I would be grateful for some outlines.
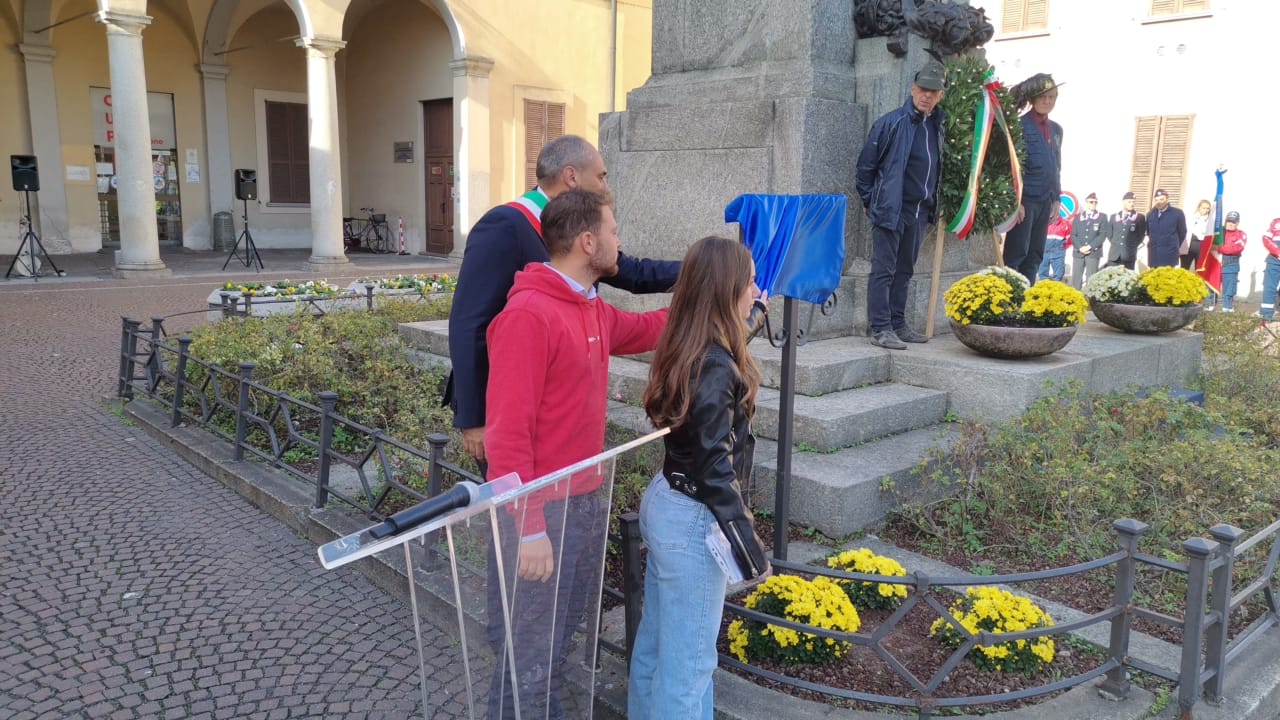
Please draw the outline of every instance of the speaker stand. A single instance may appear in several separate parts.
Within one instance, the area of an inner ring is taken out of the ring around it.
[[[243,212],[242,219],[244,223],[244,227],[237,239],[222,268],[225,271],[231,259],[234,258],[241,262],[245,267],[253,267],[257,273],[265,269],[251,234],[247,218],[247,200],[243,200]],[[244,256],[240,257],[239,250],[242,241],[244,245]]]
[[[49,265],[57,276],[61,277],[67,275],[52,260],[40,240],[34,229],[31,216],[31,204],[30,191],[24,191],[24,208],[21,222],[23,230],[21,241],[5,275],[6,280],[12,276],[15,267],[25,251],[27,255],[27,268],[33,281],[37,283],[42,274],[37,265],[37,255],[43,257],[45,263]]]

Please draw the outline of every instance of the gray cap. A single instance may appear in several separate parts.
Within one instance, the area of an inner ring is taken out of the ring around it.
[[[930,59],[916,74],[914,80],[914,84],[926,90],[943,90],[946,85],[946,70],[944,65],[936,59]]]
[[[1240,219],[1240,214],[1236,211],[1231,211],[1226,214],[1225,218],[1225,222],[1234,222],[1238,223]]]

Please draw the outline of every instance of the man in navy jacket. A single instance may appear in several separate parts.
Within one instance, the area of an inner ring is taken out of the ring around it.
[[[885,114],[875,122],[858,158],[856,174],[856,188],[872,226],[872,253],[867,295],[867,312],[872,344],[889,349],[905,349],[908,343],[924,343],[929,339],[908,326],[905,314],[909,285],[927,225],[935,221],[940,179],[944,112],[936,108],[943,95],[946,82],[944,65],[932,59],[915,75],[910,97],[902,107]]]
[[[449,340],[452,369],[444,399],[454,412],[454,426],[462,431],[465,451],[484,463],[485,396],[489,370],[486,331],[491,321],[504,308],[516,272],[532,262],[548,262],[549,256],[541,235],[540,214],[550,198],[576,187],[598,192],[608,190],[607,171],[603,158],[593,145],[579,136],[566,135],[546,143],[537,160],[537,186],[513,202],[492,208],[477,222],[468,235],[449,320]],[[601,282],[635,293],[668,292],[675,281],[681,264],[677,261],[659,261],[633,258],[619,253],[617,273]]]
[[[1155,204],[1147,214],[1148,254],[1148,267],[1175,267],[1179,265],[1179,249],[1184,240],[1189,237],[1184,214],[1182,210],[1171,205],[1167,191],[1163,189],[1156,189],[1154,196]]]

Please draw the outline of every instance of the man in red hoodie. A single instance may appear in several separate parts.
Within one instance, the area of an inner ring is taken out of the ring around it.
[[[1263,283],[1263,293],[1259,316],[1269,322],[1274,319],[1277,291],[1280,286],[1280,218],[1276,218],[1271,221],[1267,231],[1262,235],[1262,242],[1268,254],[1266,259]]]
[[[554,197],[541,213],[542,228],[550,262],[530,264],[517,273],[505,306],[486,330],[490,361],[485,436],[489,480],[514,472],[525,483],[600,453],[604,447],[609,357],[654,350],[668,314],[666,309],[645,313],[623,312],[596,297],[595,282],[616,273],[620,244],[610,196],[576,188]],[[523,717],[563,717],[559,699],[560,671],[566,646],[586,607],[588,589],[598,587],[609,508],[601,469],[593,468],[524,498],[500,516],[502,543],[501,560],[508,587],[514,587],[510,617],[518,702],[514,696],[505,653],[504,599],[499,591],[498,552],[490,552],[489,589],[489,638],[499,661],[490,691],[489,719],[513,717],[517,701]]]

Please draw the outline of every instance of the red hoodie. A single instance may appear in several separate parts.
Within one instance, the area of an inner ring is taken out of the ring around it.
[[[1272,220],[1268,229],[1262,236],[1262,241],[1266,249],[1271,256],[1280,259],[1280,217]]]
[[[609,356],[653,351],[666,321],[667,309],[643,313],[622,312],[597,297],[590,300],[573,290],[559,273],[542,263],[531,263],[517,273],[505,307],[494,319],[487,330],[490,363],[485,440],[489,480],[514,472],[526,483],[603,451],[608,394]],[[542,505],[556,495],[537,493],[530,495],[520,534],[525,537],[546,531]],[[573,476],[568,494],[579,495],[597,490],[602,479],[598,473],[586,472]]]

